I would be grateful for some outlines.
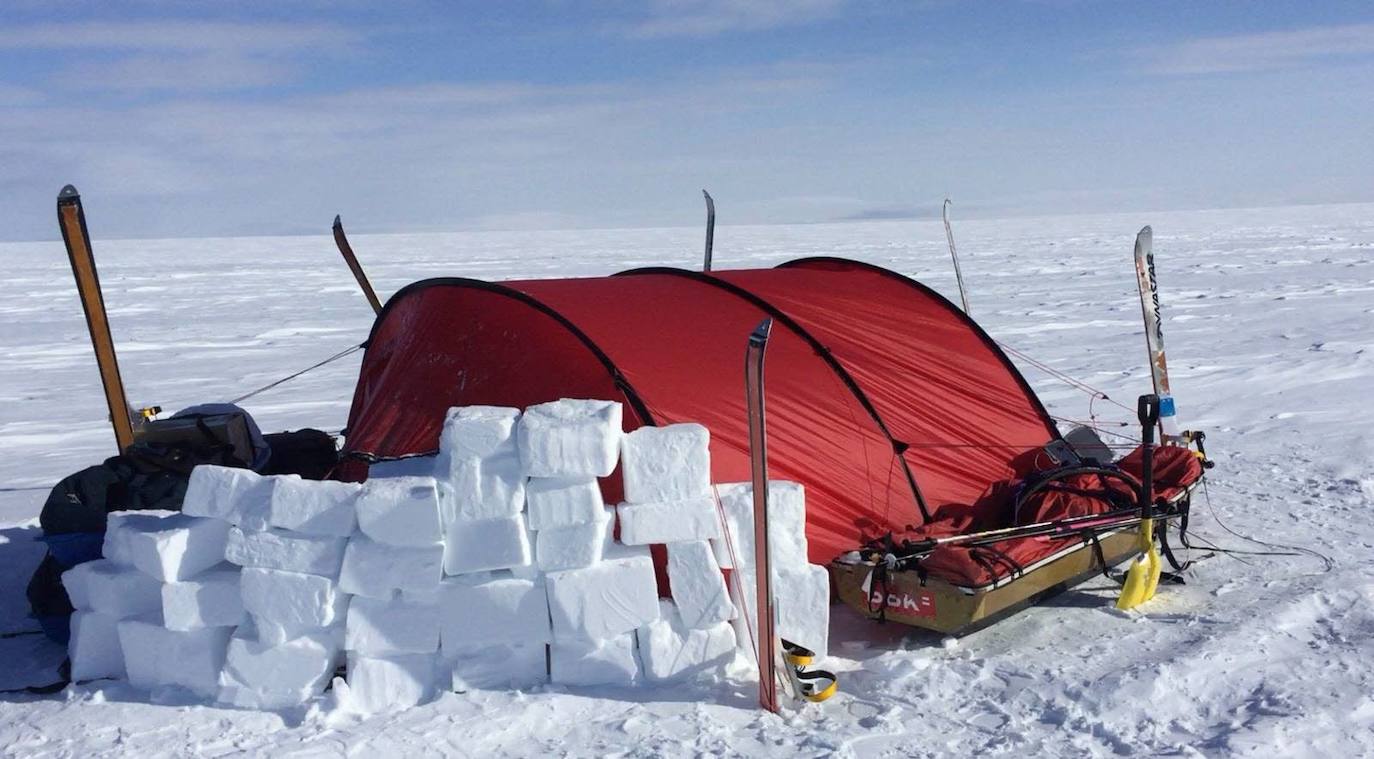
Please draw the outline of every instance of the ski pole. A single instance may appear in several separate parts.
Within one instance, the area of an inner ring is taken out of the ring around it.
[[[945,198],[942,208],[942,216],[948,244],[955,272],[963,310],[966,315],[970,313],[969,305],[957,255],[949,214],[949,209],[952,204],[951,199]]]
[[[1127,528],[1142,523],[1142,517],[1138,507],[1133,506],[1127,509],[1120,509],[1102,513],[1013,527],[939,538],[929,538],[910,545],[911,551],[899,557],[903,559],[926,556],[942,545],[982,545],[1023,538],[1052,536],[1062,534],[1067,535],[1084,531],[1098,531]],[[1181,514],[1152,512],[1148,518],[1156,520],[1179,518]]]

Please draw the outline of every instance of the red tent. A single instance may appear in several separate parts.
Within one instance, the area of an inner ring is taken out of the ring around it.
[[[484,404],[522,407],[563,397],[622,400],[626,430],[689,420],[709,427],[714,482],[749,480],[743,370],[747,335],[767,315],[777,321],[767,356],[770,475],[803,483],[807,487],[810,560],[823,564],[869,537],[924,523],[933,514],[967,510],[989,486],[1026,470],[1026,458],[1060,433],[1021,375],[983,330],[954,305],[918,282],[876,266],[835,258],[809,258],[764,270],[697,272],[663,268],[634,270],[610,277],[493,283],[453,278],[423,280],[398,291],[379,316],[369,339],[349,418],[345,454],[357,463],[435,452],[445,410],[451,406]],[[608,500],[619,497],[618,476],[604,483]],[[346,476],[366,475],[355,462]]]

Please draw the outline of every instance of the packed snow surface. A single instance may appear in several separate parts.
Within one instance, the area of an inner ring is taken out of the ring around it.
[[[1374,753],[1374,233],[1374,205],[955,222],[972,312],[997,340],[1107,393],[1094,402],[1023,358],[1015,359],[1055,415],[1129,423],[1135,397],[1149,388],[1131,255],[1134,233],[1152,223],[1171,372],[1182,425],[1205,430],[1217,466],[1195,505],[1194,534],[1228,548],[1271,552],[1241,535],[1301,547],[1332,557],[1331,570],[1311,554],[1215,556],[1197,565],[1185,587],[1169,586],[1135,614],[1113,610],[1114,588],[1100,578],[981,632],[953,641],[894,625],[878,626],[837,605],[825,664],[842,678],[839,696],[777,717],[758,712],[754,682],[729,680],[661,688],[562,687],[455,694],[398,714],[358,717],[328,695],[312,706],[280,711],[234,710],[138,692],[127,685],[95,682],[50,696],[0,695],[0,751],[10,755],[610,755],[892,756],[991,755],[1359,756]],[[327,237],[103,241],[98,201],[87,209],[125,380],[133,400],[169,409],[232,398],[364,340],[373,316]],[[36,518],[48,489],[58,478],[104,459],[115,447],[74,286],[60,242],[0,245],[0,630],[3,634],[33,630],[22,591],[41,553]],[[351,240],[381,293],[433,275],[498,279],[598,275],[645,265],[698,266],[701,231],[686,229],[356,236]],[[813,254],[868,260],[916,277],[958,300],[939,222],[720,228],[716,237],[718,267],[758,267]],[[343,427],[359,360],[356,354],[245,402],[264,430]],[[51,682],[65,651],[34,634],[0,638],[0,689]]]

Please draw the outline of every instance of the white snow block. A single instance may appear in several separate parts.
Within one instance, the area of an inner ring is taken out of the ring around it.
[[[437,654],[417,654],[382,657],[367,657],[350,653],[347,666],[348,708],[363,713],[374,713],[410,707],[426,702],[435,696],[437,680]]]
[[[149,619],[127,619],[118,623],[118,634],[129,682],[137,688],[150,689],[166,686],[178,686],[204,697],[213,697],[217,693],[219,675],[224,663],[228,641],[234,629],[229,627],[202,628],[189,631],[171,631]]]
[[[303,535],[278,529],[255,531],[236,528],[230,528],[223,557],[231,563],[241,566],[311,574],[332,578],[338,578],[347,540],[342,538]]]
[[[322,693],[339,662],[339,650],[336,637],[327,632],[314,632],[277,644],[261,641],[251,634],[251,628],[241,628],[229,641],[223,669],[219,675],[217,701],[245,708],[278,709],[300,704]]]
[[[440,439],[441,456],[446,456],[455,461],[463,459],[480,459],[495,455],[516,455],[514,432],[522,412],[515,408],[488,406],[451,407],[447,413]]]
[[[684,626],[690,629],[711,628],[734,617],[734,606],[730,600],[723,576],[710,545],[705,541],[692,541],[667,545],[667,571],[672,595]]]
[[[714,498],[709,495],[685,500],[648,503],[623,503],[617,507],[620,523],[620,542],[629,545],[642,545],[702,540],[719,537],[720,533],[720,522]]]
[[[550,528],[538,531],[535,544],[536,563],[541,570],[548,572],[581,568],[590,566],[601,560],[608,530],[613,520],[603,511],[602,518],[597,521],[564,527]]]
[[[102,546],[102,556],[120,566],[133,567],[133,559],[128,547],[127,538],[130,533],[155,529],[159,520],[181,513],[167,510],[148,510],[146,511],[129,511],[113,512],[107,515],[106,530]]]
[[[63,573],[62,581],[75,608],[98,612],[118,619],[161,614],[161,584],[144,573],[130,567],[122,567],[107,559],[82,563]]]
[[[399,546],[430,546],[442,540],[437,482],[431,477],[398,477],[369,480],[364,484],[356,502],[358,524],[362,532],[374,541]]]
[[[465,577],[445,580],[440,596],[441,633],[442,649],[447,652],[467,648],[489,646],[495,644],[542,644],[551,640],[549,608],[544,580],[517,579],[503,573],[478,579]]]
[[[825,566],[809,564],[799,568],[789,567],[779,567],[774,586],[774,592],[778,610],[778,632],[781,637],[823,655],[828,651],[828,640],[830,605],[829,573]]]
[[[829,571],[823,565],[808,565],[798,567],[775,567],[773,571],[773,590],[778,616],[778,634],[782,638],[816,652],[820,656],[826,655],[828,648],[830,601]],[[757,596],[755,578],[745,573],[741,577],[745,598],[741,599],[732,593],[732,598],[742,612],[734,620],[736,636],[741,647],[749,645],[747,632],[744,627],[747,613],[750,625],[756,620]]]
[[[590,641],[603,640],[627,633],[657,618],[659,613],[657,590],[652,559],[645,555],[605,560],[588,568],[549,573],[546,579],[554,639],[560,642]]]
[[[685,626],[673,605],[666,601],[662,603],[660,619],[638,629],[636,635],[642,666],[647,679],[654,681],[668,681],[688,678],[710,672],[719,673],[733,658],[735,651],[735,634],[731,625],[723,623],[702,629],[692,629]]]
[[[116,567],[115,563],[108,559],[103,559],[81,563],[61,573],[61,580],[70,602],[75,610],[91,610],[90,588],[92,575],[100,569],[97,565],[102,563],[107,567]]]
[[[120,619],[96,612],[77,610],[71,616],[68,648],[71,671],[70,678],[75,682],[104,678],[124,679],[125,675],[125,666],[117,630]]]
[[[622,409],[620,403],[608,401],[564,399],[529,407],[520,421],[517,437],[520,458],[526,474],[533,477],[604,477],[610,475],[618,463],[620,442],[622,434]]]
[[[574,478],[531,478],[526,485],[526,495],[528,518],[531,529],[540,530],[577,525],[599,520],[604,517],[605,506],[598,482],[594,477]]]
[[[317,575],[258,568],[245,568],[241,576],[241,596],[244,609],[252,615],[257,626],[260,639],[273,643],[279,643],[311,631],[340,624],[344,621],[350,596],[340,591],[333,580]]]
[[[629,503],[651,503],[699,498],[710,494],[709,431],[701,424],[688,423],[654,427],[642,427],[625,435],[622,441],[622,471],[625,499]]]
[[[531,564],[531,551],[523,514],[499,518],[466,522],[457,521],[450,524],[447,530],[444,551],[444,573],[452,575],[525,566]]]
[[[388,599],[397,591],[420,594],[438,591],[443,573],[444,545],[437,544],[421,547],[399,547],[376,542],[362,535],[354,535],[348,542],[339,579],[339,587],[343,592],[373,598]]]
[[[269,525],[267,520],[273,481],[248,469],[206,465],[201,465],[192,470],[181,512],[190,516],[214,518],[251,529],[264,529]]]
[[[122,543],[135,567],[157,580],[171,582],[189,578],[223,561],[228,533],[230,525],[223,521],[176,514],[139,527],[127,520],[120,528],[124,533]]]
[[[361,597],[352,599],[347,614],[345,648],[349,651],[368,656],[379,656],[415,653],[433,653],[440,648],[440,615],[438,599],[434,593],[421,596],[401,595],[386,600]]]
[[[769,537],[771,558],[774,565],[800,566],[807,563],[805,491],[801,484],[787,481],[770,481],[769,486]],[[715,486],[725,517],[725,523],[730,532],[736,559],[748,567],[753,567],[754,545],[753,492],[751,483],[732,483]],[[732,563],[723,541],[718,537],[713,542],[719,564],[724,568],[732,568]]]
[[[183,581],[161,585],[162,609],[164,624],[168,629],[184,631],[206,627],[238,626],[246,619],[241,597],[239,568],[222,565]]]
[[[543,644],[522,644],[463,647],[443,651],[444,663],[451,669],[451,686],[453,691],[528,689],[548,682],[547,646]]]
[[[577,641],[566,643],[555,643],[550,646],[550,678],[553,683],[577,686],[613,685],[632,685],[640,679],[640,662],[634,634],[620,634],[597,643]]]
[[[441,488],[441,496],[445,501],[442,506],[444,525],[455,521],[472,521],[505,517],[522,513],[526,499],[526,480],[517,458],[511,454],[493,458],[457,460],[451,463],[446,487]]]
[[[273,484],[270,497],[268,522],[274,527],[309,535],[335,537],[347,537],[353,533],[357,523],[355,505],[362,486],[356,483],[306,480],[296,475],[271,476]]]

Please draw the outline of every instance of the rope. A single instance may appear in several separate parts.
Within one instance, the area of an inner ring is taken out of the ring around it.
[[[359,350],[363,349],[365,344],[358,344],[333,355],[326,359],[280,379],[258,388],[248,393],[228,401],[233,404],[237,404],[298,377],[308,372],[343,358]]]
[[[732,567],[730,574],[742,607],[739,611],[742,617],[756,661],[762,673],[761,662],[758,661],[760,652],[754,630],[754,626],[748,613],[748,600],[746,596],[742,573],[743,569],[736,553],[731,531],[717,487],[712,485],[712,495],[716,505],[717,514],[723,540],[726,546]]]
[[[1112,422],[1108,423],[1098,422],[1087,422],[1071,418],[1049,415],[1056,421],[1085,427],[1089,427],[1102,434],[1113,436],[1125,440],[1130,445],[1124,444],[1119,445],[1102,443],[1108,447],[1135,447],[1140,441],[1134,436],[1106,429],[1107,424],[1121,428],[1133,426],[1128,422]]]
[[[1035,359],[1013,347],[999,341],[997,345],[1004,350],[1073,387],[1092,396],[1096,399],[1105,400],[1129,412],[1134,413],[1134,409],[1111,398],[1105,392]]]
[[[1266,552],[1253,552],[1239,551],[1235,549],[1215,549],[1227,553],[1243,553],[1247,555],[1264,556],[1291,556],[1299,554],[1291,552],[1299,552],[1316,558],[1323,562],[1323,571],[1308,576],[1317,576],[1331,572],[1335,567],[1336,562],[1330,557],[1315,550],[1303,546],[1268,542],[1245,535],[1231,528],[1220,520],[1210,500],[1210,495],[1205,478],[1202,482],[1202,487],[1209,512],[1213,519],[1223,530],[1240,539],[1271,549]]]

